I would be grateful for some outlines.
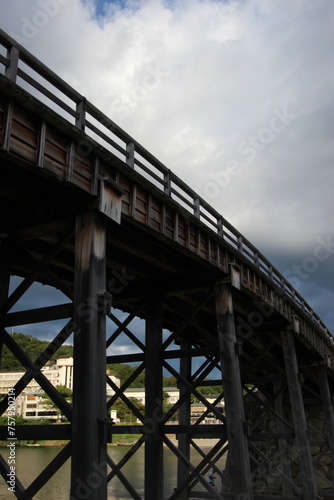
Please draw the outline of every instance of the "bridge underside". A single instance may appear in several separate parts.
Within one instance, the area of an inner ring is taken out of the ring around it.
[[[69,440],[54,460],[29,484],[22,484],[17,470],[15,494],[20,500],[33,498],[67,460],[71,460],[71,483],[68,488],[71,499],[83,499],[83,484],[86,499],[105,500],[108,496],[108,486],[117,481],[128,498],[150,500],[204,498],[250,500],[334,498],[334,443],[332,343],[322,330],[301,310],[297,318],[294,296],[289,296],[242,255],[242,240],[237,250],[228,244],[153,186],[84,136],[13,85],[0,78],[3,89],[0,95],[0,339],[27,370],[12,390],[17,397],[34,378],[69,422],[58,425],[16,426],[17,440]],[[42,369],[59,348],[70,339],[74,345],[73,406],[69,404],[44,375]],[[15,342],[9,331],[45,322],[46,333],[50,321],[62,321],[63,325],[47,349],[35,359],[30,359]],[[58,290],[63,302],[44,303],[27,308],[25,299],[37,282]],[[141,435],[118,464],[112,460],[107,445],[116,433]],[[138,366],[133,375],[118,388],[106,373],[106,363],[133,363]],[[134,426],[113,425],[107,414],[119,398],[138,419]],[[175,491],[164,491],[164,452],[167,448],[176,456],[177,464]],[[125,391],[145,370],[145,409],[139,410],[126,395]],[[163,412],[163,375],[176,377],[180,397],[167,412]],[[132,484],[125,470],[143,446],[145,459],[141,489]],[[191,419],[191,404],[195,400],[204,406],[203,414]],[[6,458],[0,456],[0,473],[6,483],[9,471]],[[208,471],[214,468],[219,489],[214,489],[207,481]],[[203,395],[206,386],[217,386],[215,401]],[[0,403],[0,414],[5,414],[10,399],[6,395]],[[8,439],[8,426],[1,428],[1,440]],[[114,395],[107,400],[106,383],[113,389]],[[205,439],[216,440],[208,452]],[[118,345],[129,346],[120,355]],[[206,424],[208,415],[216,424]]]
[[[132,499],[143,498],[143,494],[135,490],[122,470],[141,446],[145,446],[145,471],[142,488],[146,500],[163,499],[163,450],[167,447],[176,455],[179,464],[176,490],[169,493],[168,499],[205,498],[331,498],[334,494],[332,467],[333,437],[333,415],[331,398],[332,376],[321,356],[300,340],[292,325],[267,305],[242,292],[238,284],[240,272],[232,265],[228,274],[200,266],[198,260],[142,230],[128,219],[117,225],[92,207],[92,200],[68,188],[51,183],[39,176],[32,182],[27,173],[2,154],[1,159],[1,340],[15,355],[28,371],[14,389],[17,396],[34,377],[71,423],[57,426],[23,426],[16,429],[18,439],[68,439],[69,443],[30,485],[21,485],[18,474],[16,488],[17,498],[32,498],[66,460],[72,459],[71,498],[80,498],[79,484],[88,484],[93,499],[107,498],[107,484],[118,479]],[[74,342],[74,397],[72,408],[39,371],[72,333]],[[62,319],[66,323],[45,352],[32,361],[15,343],[9,332],[13,327]],[[64,293],[64,303],[25,310],[15,307],[35,282],[51,285]],[[138,367],[134,375],[119,390],[108,376],[107,381],[116,393],[106,404],[106,363],[136,363]],[[106,450],[112,433],[126,433],[142,435],[119,464],[114,463]],[[120,397],[141,423],[132,427],[111,426],[106,414]],[[162,373],[176,377],[180,390],[180,398],[166,415],[162,410]],[[138,411],[124,394],[125,390],[145,369],[146,403],[144,412]],[[190,422],[191,402],[194,397],[205,406],[205,414]],[[217,399],[211,403],[198,389],[206,385],[217,385]],[[130,352],[113,356],[113,347],[121,337],[126,337]],[[214,466],[220,490],[213,490],[205,478]],[[22,281],[9,293],[10,274],[21,277]],[[202,452],[204,438],[217,440],[209,452]],[[205,425],[206,415],[214,416],[218,424]],[[2,457],[0,468],[5,479],[8,466]],[[192,449],[200,456],[195,465],[191,463]],[[0,405],[3,414],[9,401],[5,397]],[[143,318],[144,322],[136,323],[135,317]]]

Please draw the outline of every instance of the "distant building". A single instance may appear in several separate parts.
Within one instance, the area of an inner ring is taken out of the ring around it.
[[[192,424],[196,422],[198,418],[202,416],[205,411],[206,413],[207,407],[203,404],[198,402],[191,405],[191,410],[190,419]],[[124,393],[128,398],[132,397],[136,398],[140,401],[143,406],[145,406],[145,388],[128,388]],[[167,400],[168,403],[174,405],[179,399],[179,389],[175,387],[165,387],[162,392],[168,393],[169,396]],[[222,422],[210,411],[205,417],[202,422],[204,424],[218,424]],[[218,395],[204,395],[205,399],[210,403],[213,404],[216,399],[217,399]],[[223,400],[215,406],[223,415],[225,411],[225,405]]]
[[[43,397],[44,392],[34,378],[32,379],[21,393],[16,398],[16,414],[26,419],[36,420],[41,419],[55,420],[59,419],[59,413],[56,409],[49,406]],[[41,370],[44,376],[55,386],[61,385],[73,391],[73,357],[68,356],[59,358],[54,362],[48,362]],[[0,372],[0,395],[6,395],[10,389],[14,387],[19,380],[25,375],[26,371],[13,371],[11,372]],[[110,375],[109,376],[118,387],[120,386],[120,378]],[[114,392],[107,384],[107,393],[108,397],[113,396]]]

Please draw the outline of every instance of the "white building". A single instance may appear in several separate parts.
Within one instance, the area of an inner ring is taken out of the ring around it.
[[[17,395],[15,399],[16,409],[16,414],[26,419],[48,419],[57,420],[59,417],[59,412],[54,408],[48,405],[43,397],[44,392],[34,378],[27,385],[21,394]],[[64,386],[73,391],[73,357],[59,357],[55,362],[49,362],[41,370],[44,376],[55,386]],[[10,389],[14,387],[19,380],[25,375],[26,371],[13,371],[11,372],[0,372],[0,395],[6,395]],[[120,378],[110,375],[109,376],[118,387],[120,386]],[[107,393],[108,397],[113,396],[114,392],[107,384]]]

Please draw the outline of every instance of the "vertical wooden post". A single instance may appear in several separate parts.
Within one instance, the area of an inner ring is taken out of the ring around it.
[[[11,251],[8,244],[6,240],[5,240],[0,243],[0,308],[4,304],[8,297],[9,286],[10,282],[11,256]],[[0,336],[0,367],[1,369],[2,355],[3,341]]]
[[[231,478],[233,494],[233,498],[241,498],[244,500],[249,500],[253,499],[253,495],[249,454],[244,418],[244,411],[242,387],[240,372],[240,363],[234,318],[231,288],[231,284],[220,284],[215,287],[215,298],[218,336],[222,369],[224,395],[226,414],[226,421],[229,450],[229,458],[231,469]]]
[[[298,454],[303,486],[303,496],[304,500],[315,500],[317,497],[317,491],[311,454],[310,446],[307,433],[307,424],[300,381],[297,358],[294,339],[292,331],[283,331],[281,334],[282,344],[285,362],[286,375],[288,384],[290,399],[295,435],[295,439],[296,453]]]
[[[161,427],[160,423],[163,417],[162,384],[162,365],[160,357],[160,351],[162,344],[162,305],[161,300],[157,297],[153,296],[149,298],[147,306],[146,329],[145,356],[145,415],[144,428],[146,436],[145,445],[145,500],[163,500],[163,441]]]
[[[331,396],[328,381],[327,370],[325,365],[318,365],[318,375],[319,385],[322,403],[324,413],[325,423],[329,448],[331,454],[332,464],[331,466],[334,471],[334,422],[333,405],[331,400]]]
[[[106,283],[106,240],[105,229],[97,214],[90,212],[78,216],[76,222],[75,247],[75,277],[74,320],[76,324],[76,332],[74,338],[74,369],[73,392],[71,495],[71,499],[106,500],[107,496],[107,466],[106,443],[104,438],[103,423],[107,415],[106,402],[106,322],[105,311],[101,303],[100,295],[105,291]]]
[[[282,470],[286,477],[282,476],[281,478],[282,490],[282,494],[288,496],[292,496],[292,487],[291,483],[289,479],[291,480],[291,472],[290,461],[286,457],[287,447],[287,443],[286,439],[282,439],[278,438],[278,449],[282,463]],[[275,410],[284,420],[286,417],[286,412],[284,406],[283,393],[282,395],[282,391],[275,399]],[[287,430],[284,424],[281,420],[277,419],[277,433],[283,433]],[[281,387],[281,383],[273,383],[274,392],[278,392]]]
[[[179,409],[179,425],[190,425],[191,397],[189,393],[187,397]],[[178,447],[180,451],[189,461],[190,459],[190,436],[186,433],[181,433],[178,437]],[[191,382],[191,370],[192,360],[190,356],[180,358],[180,375],[189,382]],[[178,461],[177,478],[177,486],[179,487],[189,474],[189,467],[179,459]],[[183,340],[181,343],[181,349],[190,349],[191,345],[188,340]],[[180,399],[183,395],[188,389],[180,382],[179,393]],[[179,494],[178,499],[181,500],[188,500],[188,493],[186,490]]]

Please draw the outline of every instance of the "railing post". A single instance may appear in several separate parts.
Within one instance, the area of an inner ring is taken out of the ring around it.
[[[9,79],[14,82],[16,82],[17,74],[18,70],[19,54],[19,50],[17,47],[13,46],[8,50],[8,54],[9,64],[5,71],[5,76]]]
[[[81,100],[77,103],[76,110],[77,113],[75,126],[81,131],[84,132],[85,130],[86,110],[86,100],[83,96],[82,100]]]
[[[134,169],[135,165],[135,147],[134,143],[130,142],[126,145],[127,156],[126,161],[127,166],[128,166],[133,169]]]
[[[238,249],[240,253],[243,253],[243,240],[242,236],[238,236],[237,241]]]
[[[217,221],[217,232],[219,236],[223,238],[224,237],[223,232],[223,219],[221,218],[220,217]]]
[[[170,197],[171,195],[171,173],[169,169],[167,173],[166,171],[164,174],[164,193],[168,196]]]
[[[259,252],[257,249],[254,253],[254,263],[257,268],[259,268]]]
[[[200,219],[200,202],[199,198],[195,198],[193,199],[194,209],[194,215],[196,218]]]

